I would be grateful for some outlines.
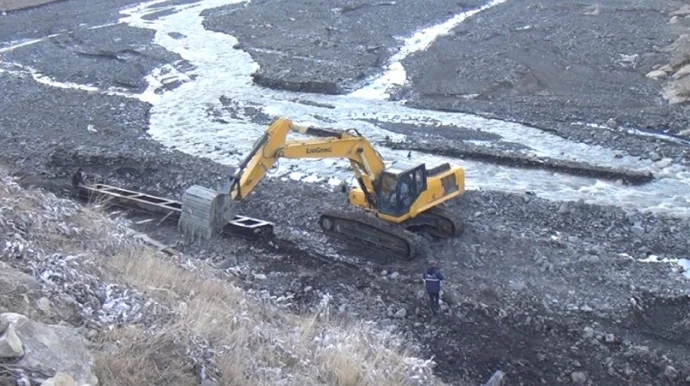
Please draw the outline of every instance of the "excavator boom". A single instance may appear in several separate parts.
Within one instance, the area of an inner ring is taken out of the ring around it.
[[[241,165],[237,174],[233,179],[229,192],[234,200],[242,199],[253,190],[265,176],[267,171],[273,167],[279,158],[306,159],[345,158],[350,160],[357,178],[364,189],[373,192],[373,183],[385,168],[382,158],[372,146],[367,139],[356,133],[352,134],[338,131],[328,131],[295,124],[284,118],[279,118],[269,127],[262,137],[258,139],[253,148]],[[307,135],[330,135],[325,138],[300,141],[288,141],[287,136],[290,132],[294,132]]]
[[[332,211],[322,214],[319,223],[325,233],[335,238],[408,258],[415,257],[424,247],[420,237],[405,228],[417,228],[439,237],[452,237],[458,233],[458,221],[439,209],[437,205],[464,192],[464,172],[458,168],[438,169],[436,174],[427,171],[424,164],[413,165],[406,170],[387,169],[381,156],[366,138],[355,130],[345,131],[333,131],[294,124],[290,119],[280,118],[273,122],[255,143],[221,193],[199,186],[193,186],[186,191],[182,201],[182,213],[178,227],[185,236],[210,238],[238,213],[235,203],[247,197],[281,158],[296,159],[319,159],[336,158],[349,160],[360,188],[351,189],[349,203],[366,211],[341,213]],[[305,140],[287,140],[289,132],[321,137]],[[376,216],[367,216],[365,212],[372,213]]]

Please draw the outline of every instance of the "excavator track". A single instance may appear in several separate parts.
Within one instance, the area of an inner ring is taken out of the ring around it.
[[[440,207],[436,207],[419,215],[418,216],[403,223],[403,226],[410,231],[421,231],[435,237],[445,239],[458,237],[462,234],[464,229],[462,221],[450,211]]]
[[[423,238],[396,225],[384,221],[364,213],[327,211],[320,216],[319,224],[323,232],[330,237],[345,241],[355,246],[371,248],[405,260],[409,260],[426,255],[428,246]]]

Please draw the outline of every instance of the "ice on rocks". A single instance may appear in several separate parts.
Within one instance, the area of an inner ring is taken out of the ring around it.
[[[186,312],[186,303],[179,302],[171,309],[131,287],[115,283],[104,282],[99,276],[99,269],[93,262],[94,255],[105,261],[118,249],[137,246],[143,243],[129,227],[129,222],[121,219],[89,218],[93,223],[87,227],[74,220],[84,209],[74,203],[58,199],[52,195],[45,196],[21,190],[13,179],[3,179],[0,183],[0,192],[13,191],[9,199],[0,201],[0,260],[13,262],[35,278],[41,287],[42,295],[53,303],[49,308],[59,313],[70,312],[89,328],[108,328],[116,324],[141,324],[146,327],[145,334],[155,334],[157,323],[174,313]],[[247,298],[241,298],[235,306],[238,312],[233,318],[233,323],[251,326],[251,334],[285,357],[304,362],[313,356],[328,355],[349,355],[350,349],[367,350],[396,350],[403,347],[403,337],[396,334],[396,326],[392,325],[384,329],[372,322],[362,324],[350,329],[329,330],[317,322],[313,338],[312,352],[306,359],[299,354],[301,342],[278,339],[286,325],[280,321],[285,316],[279,310],[293,307],[295,294],[275,294],[263,289],[252,289],[245,291]],[[187,354],[199,372],[200,382],[211,384],[217,379],[218,367],[213,357],[220,352],[232,351],[232,347],[213,347],[210,342],[192,336],[192,343]],[[433,361],[415,358],[405,358],[409,380],[407,384],[421,385],[428,384],[432,376]],[[334,303],[332,294],[304,285],[304,291],[317,300],[313,304],[317,319],[328,321],[332,312],[342,307]],[[34,232],[38,229],[82,245],[84,253],[52,253],[57,249],[44,246]],[[263,320],[259,322],[251,316],[253,311],[247,299],[270,305],[276,312],[275,320]],[[295,375],[285,373],[280,369],[256,362],[257,370],[273,374],[276,384],[296,384]],[[245,278],[252,274],[249,267],[233,266],[225,270],[225,275]],[[200,271],[201,262],[184,258],[176,264],[187,271]],[[16,209],[23,199],[30,201],[31,210],[20,211]],[[393,374],[398,368],[380,368],[381,363],[376,363],[377,371]],[[254,272],[255,283],[267,281],[267,275]]]

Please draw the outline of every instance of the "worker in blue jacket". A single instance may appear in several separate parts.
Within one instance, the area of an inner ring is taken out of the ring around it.
[[[426,285],[426,289],[429,296],[431,311],[435,316],[440,309],[439,300],[441,286],[441,282],[444,278],[440,270],[436,261],[432,261],[423,276]]]

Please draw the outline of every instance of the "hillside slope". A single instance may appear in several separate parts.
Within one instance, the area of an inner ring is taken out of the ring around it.
[[[291,300],[267,296],[260,292],[246,292],[233,284],[233,279],[198,260],[179,255],[172,257],[158,253],[143,242],[140,234],[133,232],[124,220],[108,218],[95,208],[85,208],[50,194],[22,189],[10,176],[0,179],[0,327],[5,332],[0,338],[0,372],[5,381],[25,378],[39,383],[59,372],[77,380],[78,384],[93,384],[96,376],[99,385],[275,385],[390,385],[439,384],[431,375],[432,362],[413,357],[402,351],[399,337],[375,329],[369,323],[338,320],[329,316],[328,297],[324,298],[316,313],[298,316],[284,309]],[[13,337],[22,342],[23,352],[11,352]],[[42,333],[50,344],[46,348],[37,343]],[[66,346],[73,355],[64,356]]]

